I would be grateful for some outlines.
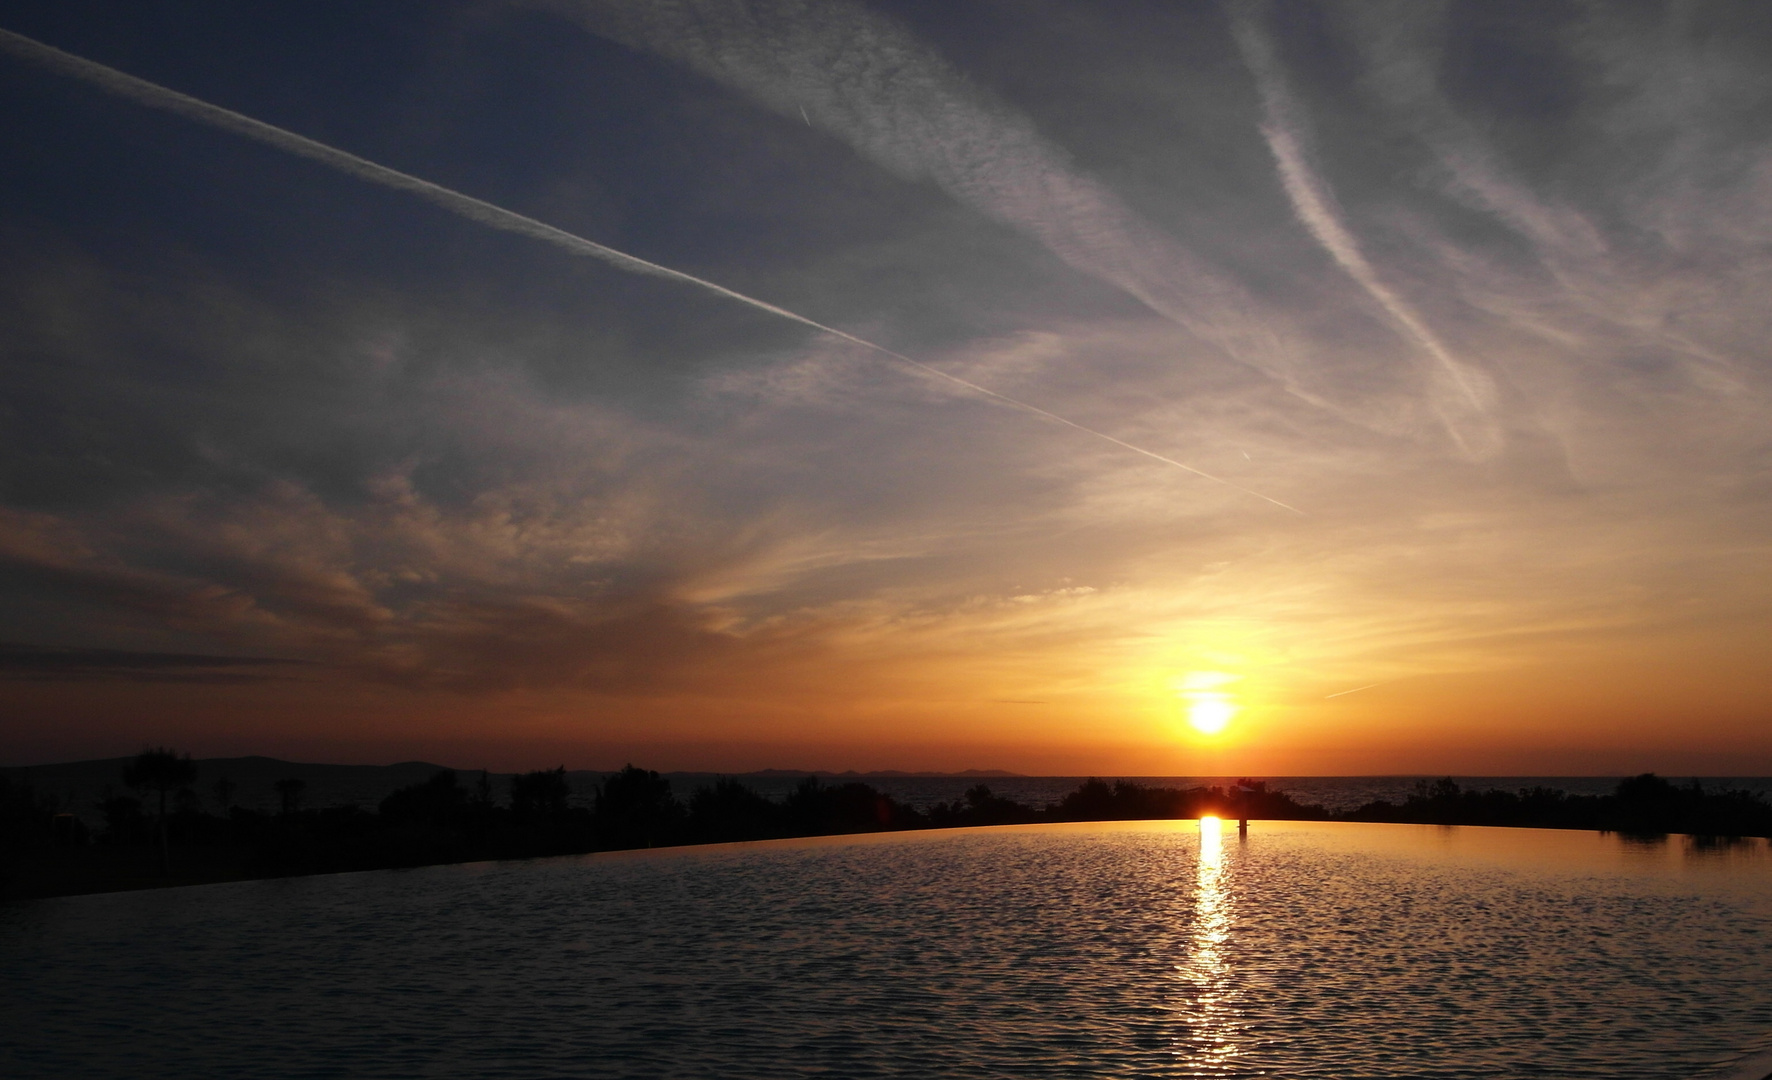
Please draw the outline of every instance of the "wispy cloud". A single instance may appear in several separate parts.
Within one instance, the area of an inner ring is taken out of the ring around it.
[[[972,209],[1032,236],[1068,265],[1119,289],[1196,336],[1196,340],[1269,374],[1321,405],[1337,396],[1284,310],[1262,301],[1232,275],[1218,270],[1136,212],[1113,190],[1081,169],[1022,112],[968,78],[894,20],[851,2],[681,0],[639,6],[587,0],[533,0],[534,5],[562,11],[598,33],[675,60],[741,91],[785,118],[805,119],[900,178],[933,183]]]
[[[1293,513],[1303,512],[1281,501],[1051,411],[991,389],[852,334],[718,284],[633,256],[498,206],[368,160],[283,129],[67,53],[0,28],[0,47],[148,106],[171,111],[321,163],[366,181],[411,193],[476,222],[533,238],[578,255],[594,258],[628,272],[664,278],[699,288],[832,336],[905,365],[924,377],[1108,442],[1120,448],[1235,489]]]
[[[1261,130],[1278,167],[1281,181],[1299,220],[1352,279],[1381,307],[1392,322],[1430,361],[1437,385],[1434,401],[1449,430],[1465,452],[1481,459],[1500,449],[1501,432],[1487,414],[1496,401],[1492,379],[1475,366],[1452,355],[1421,314],[1383,279],[1346,223],[1332,192],[1310,161],[1308,123],[1289,88],[1277,54],[1258,22],[1262,7],[1244,3],[1233,24],[1234,36],[1260,89],[1265,117]]]
[[[1367,63],[1365,81],[1393,120],[1425,144],[1437,161],[1436,175],[1448,195],[1491,214],[1528,241],[1563,306],[1558,323],[1580,334],[1605,323],[1634,336],[1649,336],[1697,364],[1696,377],[1729,381],[1732,349],[1703,341],[1698,329],[1667,317],[1665,283],[1683,274],[1672,267],[1645,265],[1643,247],[1630,238],[1618,245],[1583,211],[1533,190],[1473,121],[1456,109],[1443,92],[1436,65],[1444,62],[1450,29],[1443,3],[1364,4],[1345,12]],[[1704,67],[1714,77],[1730,65],[1702,65],[1685,56],[1681,38],[1674,34],[1655,48],[1653,61],[1643,66],[1640,41],[1620,40],[1612,17],[1595,8],[1561,36],[1599,58],[1638,69],[1627,75],[1611,75],[1608,80],[1646,90],[1644,82],[1668,82],[1652,93],[1658,109],[1703,85],[1693,72]],[[1694,100],[1677,109],[1686,120],[1661,135],[1682,149],[1657,151],[1686,159],[1669,171],[1687,176],[1707,169],[1693,145],[1704,125],[1692,122]],[[1547,305],[1544,294],[1530,295],[1518,268],[1509,268],[1514,292],[1506,314],[1527,322]],[[1631,131],[1638,137],[1655,123],[1630,118],[1640,110],[1628,104],[1606,122],[1620,132]],[[1654,205],[1658,214],[1693,201],[1660,189],[1642,205]],[[1724,252],[1736,245],[1721,235],[1706,237]],[[1494,287],[1503,277],[1497,273],[1472,291]],[[1758,214],[1730,214],[1737,221],[1753,222]],[[1586,193],[1599,194],[1608,186],[1595,183]],[[1717,191],[1699,197],[1714,204]],[[1613,39],[1615,52],[1600,43]]]

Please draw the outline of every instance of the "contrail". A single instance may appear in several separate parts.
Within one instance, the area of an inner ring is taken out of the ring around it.
[[[1254,3],[1235,4],[1232,35],[1256,81],[1266,121],[1258,127],[1276,163],[1285,192],[1297,218],[1330,256],[1382,309],[1406,338],[1427,354],[1459,393],[1459,409],[1485,420],[1492,389],[1485,377],[1454,357],[1420,315],[1382,279],[1343,220],[1334,195],[1309,163],[1305,145],[1304,126],[1269,38],[1256,27],[1249,13]],[[1464,450],[1482,452],[1485,448],[1471,445],[1471,434],[1492,443],[1491,431],[1468,432],[1460,419],[1447,417],[1449,432]]]
[[[11,31],[0,29],[0,48],[143,105],[175,113],[322,163],[358,178],[415,195],[476,222],[546,242],[578,255],[591,257],[627,271],[688,284],[819,331],[904,363],[920,372],[1029,414],[1071,428],[1302,515],[1297,508],[1238,484],[946,372],[892,350],[772,304],[706,280],[621,252],[488,202],[374,162],[298,134],[66,52]]]
[[[1347,690],[1342,691],[1325,696],[1325,700],[1331,699],[1355,693],[1387,684],[1383,682],[1379,682]]]

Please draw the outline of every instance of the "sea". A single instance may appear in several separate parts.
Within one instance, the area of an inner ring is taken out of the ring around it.
[[[1348,823],[1253,822],[1247,832],[1214,820],[1036,825],[790,840],[293,878],[0,904],[0,1075],[8,1077],[689,1077],[733,1080],[826,1077],[1176,1078],[1761,1080],[1772,1067],[1772,851],[1765,840],[1636,839],[1588,832]]]

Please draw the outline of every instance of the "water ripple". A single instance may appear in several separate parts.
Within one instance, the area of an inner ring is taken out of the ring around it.
[[[721,847],[271,881],[35,902],[1,907],[0,1073],[9,1076],[903,1077],[1694,1078],[1731,1067],[1772,1032],[1772,860],[1762,842],[1719,850],[1635,844],[1592,834],[1375,825],[1258,823],[1248,840],[1186,822],[1009,828]]]

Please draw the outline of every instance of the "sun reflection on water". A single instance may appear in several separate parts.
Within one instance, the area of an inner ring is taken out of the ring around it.
[[[1239,1048],[1234,1037],[1239,1011],[1229,965],[1228,947],[1233,915],[1223,838],[1223,824],[1217,817],[1203,817],[1199,825],[1199,846],[1194,893],[1194,916],[1185,961],[1176,966],[1184,986],[1184,1002],[1179,1017],[1186,1030],[1177,1051],[1188,1060],[1192,1075],[1207,1076],[1228,1075]]]

